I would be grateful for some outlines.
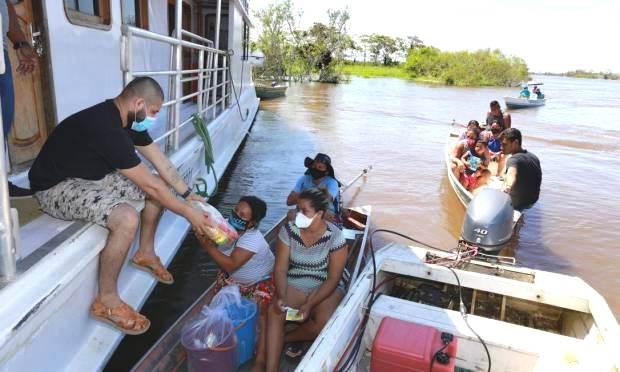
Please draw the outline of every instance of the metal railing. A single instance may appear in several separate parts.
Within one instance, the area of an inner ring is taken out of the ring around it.
[[[122,67],[125,86],[134,78],[144,76],[168,76],[170,85],[168,100],[163,103],[162,107],[169,107],[171,111],[166,130],[155,142],[165,141],[166,151],[175,151],[179,148],[180,136],[180,129],[191,122],[191,116],[181,122],[181,110],[184,102],[195,98],[197,105],[195,112],[206,118],[215,118],[219,110],[223,111],[227,108],[230,101],[231,90],[228,86],[232,82],[228,69],[230,56],[228,51],[219,50],[213,47],[213,42],[203,37],[182,29],[175,32],[177,37],[170,37],[124,24],[123,29]],[[169,45],[171,49],[171,65],[169,70],[149,71],[137,71],[133,69],[133,46],[135,38],[139,38],[163,43]],[[189,51],[190,67],[183,68],[183,51]],[[183,85],[191,82],[189,93],[184,94]],[[196,41],[183,40],[184,36]],[[221,75],[221,81],[218,85],[218,75]],[[217,65],[221,59],[221,68]]]

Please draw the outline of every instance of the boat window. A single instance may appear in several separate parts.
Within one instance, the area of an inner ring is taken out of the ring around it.
[[[110,12],[110,0],[64,0],[65,10],[68,18],[71,23],[94,28],[109,29],[111,21]]]
[[[148,0],[122,0],[122,11],[123,23],[129,25],[145,29],[149,29],[148,16]]]
[[[243,49],[242,60],[248,60],[249,56],[249,45],[250,47],[249,36],[250,30],[249,26],[246,21],[245,23],[244,21],[243,32],[243,43],[242,47]]]

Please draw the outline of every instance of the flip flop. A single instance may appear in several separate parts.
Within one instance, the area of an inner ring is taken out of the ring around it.
[[[132,260],[131,259],[131,264],[138,269],[146,272],[152,275],[160,282],[166,284],[173,284],[174,280],[171,274],[163,265],[158,256],[154,259],[149,259],[147,258],[134,256]],[[168,275],[170,279],[166,279],[164,275]]]
[[[138,335],[146,332],[150,327],[150,321],[145,317],[137,312],[124,302],[113,308],[107,307],[97,298],[93,303],[90,310],[90,316],[115,328],[128,335]]]
[[[293,360],[297,359],[301,357],[306,353],[309,348],[307,344],[303,342],[290,342],[285,349],[285,355],[288,359]]]

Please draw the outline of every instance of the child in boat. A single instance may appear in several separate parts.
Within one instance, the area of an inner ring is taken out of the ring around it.
[[[333,224],[324,219],[330,204],[326,191],[314,188],[299,193],[294,221],[288,221],[279,232],[276,250],[276,261],[274,269],[274,278],[276,289],[276,295],[268,310],[267,360],[266,371],[278,371],[281,353],[285,342],[289,343],[286,353],[288,357],[298,357],[304,352],[299,343],[312,341],[316,338],[339,304],[344,295],[344,284],[343,277],[347,256],[347,244],[342,232]],[[296,309],[301,317],[298,328],[285,333],[286,314],[289,308]]]
[[[465,169],[460,178],[460,183],[470,191],[480,186],[478,181],[483,175],[483,170],[487,170],[489,159],[489,152],[487,142],[483,140],[478,140],[473,149],[471,148],[462,155],[461,160],[465,165]]]
[[[260,222],[266,215],[267,207],[264,201],[254,196],[243,196],[232,210],[228,222],[239,232],[240,236],[229,248],[224,248],[222,252],[216,244],[205,236],[196,235],[198,241],[220,268],[214,287],[214,295],[222,288],[228,285],[235,285],[239,286],[241,294],[257,303],[259,310],[259,336],[257,342],[256,360],[263,363],[265,358],[266,314],[267,308],[271,301],[274,290],[273,281],[271,277],[275,260],[274,256],[266,240],[258,228]]]

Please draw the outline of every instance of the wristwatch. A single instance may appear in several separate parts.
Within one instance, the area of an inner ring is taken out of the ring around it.
[[[182,198],[185,199],[189,196],[192,192],[190,188],[188,188],[186,192],[181,195]]]
[[[30,43],[26,41],[18,41],[13,44],[13,48],[16,50],[20,49],[21,48],[26,46],[30,46]]]

